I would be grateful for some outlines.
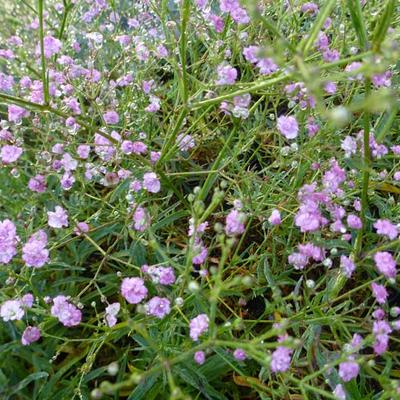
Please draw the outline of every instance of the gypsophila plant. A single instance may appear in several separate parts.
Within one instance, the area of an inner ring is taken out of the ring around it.
[[[164,399],[363,400],[400,399],[400,292],[397,274],[400,244],[400,116],[399,112],[400,4],[395,0],[271,0],[7,0],[0,3],[0,398],[5,400]]]

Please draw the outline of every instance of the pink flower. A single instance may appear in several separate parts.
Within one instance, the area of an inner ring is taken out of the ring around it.
[[[61,160],[61,164],[64,168],[65,171],[72,171],[76,169],[78,165],[78,162],[74,159],[72,157],[69,153],[64,153],[62,158]]]
[[[247,357],[246,353],[243,349],[239,348],[237,348],[233,353],[234,358],[239,361],[244,361]]]
[[[205,355],[204,351],[196,351],[194,355],[194,360],[196,363],[200,365],[204,364],[205,360]]]
[[[64,227],[68,227],[68,215],[65,209],[60,206],[56,206],[54,212],[47,212],[48,220],[48,225],[51,227],[58,229]]]
[[[191,135],[186,135],[183,133],[182,133],[178,135],[176,139],[176,143],[181,151],[187,151],[195,147],[195,142]]]
[[[1,149],[0,156],[2,160],[3,163],[6,164],[12,163],[18,160],[18,158],[22,155],[23,151],[24,150],[20,147],[12,145],[3,145]]]
[[[274,209],[271,214],[271,215],[268,219],[268,220],[271,224],[272,225],[280,225],[281,223],[281,216],[279,210],[275,209]]]
[[[145,173],[143,177],[143,186],[148,192],[152,193],[156,193],[160,191],[160,182],[156,174],[152,172],[148,172],[150,173]]]
[[[390,279],[391,278],[395,278],[396,274],[396,262],[393,257],[389,252],[378,252],[374,255],[374,259],[376,266],[376,267],[379,273],[383,274],[386,278]]]
[[[357,216],[353,214],[349,214],[347,218],[347,223],[350,228],[355,229],[361,229],[362,227],[362,223],[361,219]]]
[[[115,302],[106,307],[105,312],[105,319],[108,326],[111,327],[115,326],[117,322],[117,318],[116,317],[118,314],[120,310],[120,304],[121,303]]]
[[[382,354],[387,351],[389,340],[389,334],[393,331],[387,321],[380,320],[373,323],[373,332],[375,339],[373,346],[374,352],[378,355]]]
[[[224,21],[221,17],[214,14],[211,14],[209,18],[213,24],[214,28],[217,33],[222,33],[224,29]]]
[[[78,236],[82,235],[83,233],[87,233],[90,229],[89,225],[85,222],[78,222],[75,228],[74,229],[74,233]]]
[[[379,304],[384,304],[386,301],[388,294],[387,290],[386,289],[383,285],[378,284],[374,282],[371,285],[372,293],[376,300]]]
[[[22,297],[21,302],[22,305],[27,308],[31,308],[33,306],[34,298],[32,294],[31,293],[27,293]]]
[[[232,85],[235,83],[237,76],[237,70],[229,65],[222,64],[217,67],[217,71],[218,79],[215,83],[217,85]]]
[[[81,159],[87,159],[89,155],[91,149],[89,145],[79,145],[77,148],[77,153]]]
[[[346,393],[344,389],[342,384],[337,384],[333,392],[334,396],[339,400],[346,400]]]
[[[197,341],[201,335],[207,331],[208,329],[209,323],[209,319],[207,315],[205,314],[199,314],[198,316],[190,320],[190,325],[189,323],[190,331],[190,336],[193,341]]]
[[[288,260],[289,264],[293,265],[295,269],[302,270],[308,264],[309,260],[309,259],[306,255],[299,253],[295,252],[291,254],[290,254],[288,258]]]
[[[51,315],[57,318],[64,326],[69,327],[75,326],[80,323],[82,318],[82,314],[80,310],[74,305],[70,303],[66,297],[62,295],[58,295],[53,300],[53,305],[51,308]]]
[[[21,107],[14,105],[9,105],[8,108],[8,119],[10,122],[19,123],[22,119],[23,118],[29,116],[29,111]]]
[[[298,135],[299,129],[297,121],[294,116],[279,116],[277,122],[277,127],[280,133],[288,139],[295,139]]]
[[[140,232],[142,232],[146,230],[150,225],[150,217],[146,209],[142,207],[138,206],[135,211],[133,215],[134,227],[134,229]]]
[[[103,116],[105,122],[109,125],[114,125],[118,123],[119,121],[119,115],[114,111],[107,111]]]
[[[24,314],[24,310],[22,309],[22,305],[20,301],[21,300],[7,300],[1,305],[0,309],[0,313],[1,319],[2,317],[4,321],[21,320],[23,318]]]
[[[39,193],[42,193],[46,191],[46,180],[44,176],[39,174],[29,179],[28,186],[28,187],[31,191]]]
[[[13,222],[8,219],[3,220],[5,221],[0,221],[0,264],[8,264],[11,260],[17,253],[16,247],[18,243],[19,239],[16,233],[16,228]]]
[[[44,43],[44,54],[46,58],[50,58],[61,50],[62,46],[62,42],[59,40],[51,36],[46,36],[43,41]],[[40,54],[40,47],[38,46],[37,50],[37,54]]]
[[[172,285],[175,281],[176,279],[174,271],[172,267],[157,267],[153,266],[143,265],[141,269],[143,273],[148,274],[150,277],[153,283],[157,284],[166,285]]]
[[[396,239],[398,235],[398,231],[396,225],[392,224],[389,220],[383,219],[379,219],[373,225],[379,235],[381,235],[385,236],[391,240],[392,240]]]
[[[167,315],[170,313],[170,302],[167,298],[163,298],[156,296],[155,296],[148,302],[146,306],[147,310],[147,314],[150,315],[154,316],[160,319],[162,319]]]
[[[243,213],[235,209],[232,209],[226,218],[226,222],[225,231],[228,236],[233,236],[242,234],[245,230],[245,225],[244,223],[246,219],[246,215]]]
[[[353,261],[348,257],[344,255],[343,254],[340,258],[340,267],[342,270],[344,275],[349,279],[356,268],[356,267]]]
[[[316,15],[318,13],[319,9],[318,5],[312,2],[306,2],[308,3],[304,3],[301,7],[301,11],[304,13],[308,13],[312,15]]]
[[[25,346],[29,345],[34,342],[38,341],[41,337],[41,333],[39,328],[30,326],[29,326],[27,327],[26,327],[22,335],[21,342],[23,346]]]
[[[284,372],[288,370],[290,366],[291,360],[291,355],[293,351],[292,349],[286,347],[280,346],[278,346],[274,351],[272,354],[271,366],[271,370],[273,373],[280,372]]]
[[[339,375],[341,379],[345,382],[348,382],[353,379],[357,377],[359,373],[359,366],[355,361],[349,360],[351,361],[346,361],[339,364]]]
[[[30,237],[27,243],[23,246],[22,251],[22,258],[27,266],[30,267],[40,268],[49,261],[49,252],[46,248],[47,244],[47,234],[42,230],[40,230]]]
[[[132,304],[136,304],[140,303],[143,299],[147,297],[148,291],[144,284],[143,279],[135,277],[133,278],[124,278],[121,285],[121,292],[122,296],[126,299],[128,303]]]
[[[341,142],[341,147],[345,152],[345,156],[346,158],[350,158],[352,155],[356,154],[357,150],[357,144],[356,140],[352,137],[350,136],[346,136]]]

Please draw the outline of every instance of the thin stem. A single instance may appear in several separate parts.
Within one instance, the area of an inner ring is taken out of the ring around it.
[[[182,70],[182,100],[186,108],[188,99],[188,90],[187,67],[186,63],[187,51],[187,38],[186,33],[188,21],[189,20],[190,2],[189,0],[184,0],[183,5],[181,11],[181,25],[180,48],[180,59]]]
[[[370,130],[370,113],[365,110],[364,117],[363,150],[363,157],[364,165],[362,182],[361,205],[361,213],[362,227],[359,231],[356,240],[356,256],[358,257],[361,251],[362,247],[362,240],[365,229],[366,223],[366,214],[368,210],[368,192],[370,175],[371,159],[371,151],[369,142]],[[365,86],[365,95],[366,99],[369,95],[371,90],[371,80],[367,78]]]
[[[49,89],[47,80],[46,63],[44,51],[44,29],[43,16],[44,0],[38,0],[39,22],[40,45],[41,55],[41,72],[45,104],[49,104]]]
[[[63,35],[66,25],[67,18],[71,7],[73,6],[69,4],[68,4],[66,0],[63,0],[64,8],[63,18],[58,36],[59,39],[62,40]]]
[[[219,103],[224,100],[230,99],[236,96],[248,93],[256,92],[258,90],[263,89],[276,83],[281,82],[290,78],[290,74],[282,75],[259,82],[256,82],[250,85],[245,88],[241,89],[213,98],[205,100],[192,104],[191,109],[195,110],[196,109],[213,104]]]

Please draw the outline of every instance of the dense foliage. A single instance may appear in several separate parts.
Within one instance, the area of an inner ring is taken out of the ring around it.
[[[313,3],[300,0],[62,0],[11,0],[0,3],[0,312],[0,399],[220,399],[400,399],[400,293],[397,276],[400,242],[400,173],[399,100],[400,12],[397,0],[326,0]]]

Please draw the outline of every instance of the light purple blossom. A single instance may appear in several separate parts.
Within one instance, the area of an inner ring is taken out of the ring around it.
[[[346,393],[344,389],[342,384],[337,384],[333,392],[334,396],[338,399],[336,400],[346,400]]]
[[[194,360],[196,363],[200,365],[204,364],[205,360],[205,355],[204,351],[196,351],[194,355]]]
[[[24,315],[24,311],[20,300],[7,300],[1,305],[0,310],[0,317],[5,321],[20,320],[22,319]]]
[[[295,117],[291,116],[279,116],[277,122],[277,127],[280,133],[288,139],[295,139],[298,135],[299,129],[297,121]]]
[[[359,373],[359,366],[355,361],[351,360],[347,361],[346,361],[339,364],[339,374],[340,378],[345,382],[348,382],[353,379],[357,377]]]
[[[290,366],[291,360],[291,355],[293,351],[292,349],[282,346],[278,346],[274,351],[272,354],[271,365],[270,365],[272,373],[283,372],[284,372],[288,370]]]
[[[207,315],[205,314],[199,314],[198,316],[190,320],[190,325],[189,323],[190,331],[190,336],[193,341],[197,341],[201,335],[207,331],[208,329],[209,323],[209,319]]]
[[[44,55],[46,58],[50,58],[61,50],[62,46],[62,42],[58,39],[55,38],[51,36],[45,36],[43,40],[44,48]],[[36,53],[40,55],[40,47],[38,46]]]
[[[389,335],[392,331],[392,330],[388,322],[384,320],[377,320],[379,321],[374,321],[373,326],[372,332],[373,332],[375,338],[373,346],[374,352],[378,355],[383,354],[387,350],[389,342]]]
[[[150,217],[146,209],[140,206],[138,206],[135,211],[133,215],[134,229],[140,232],[142,232],[146,230],[150,225]]]
[[[62,158],[61,160],[61,164],[63,167],[65,171],[72,171],[76,169],[78,165],[78,162],[74,159],[72,157],[69,153],[64,153]]]
[[[105,122],[109,125],[114,125],[118,123],[119,121],[119,116],[117,112],[113,111],[107,111],[103,116]]]
[[[81,234],[87,233],[90,229],[89,225],[85,222],[78,222],[75,227],[74,229],[74,233],[78,236],[83,235]]]
[[[343,254],[340,258],[340,267],[343,272],[344,275],[348,278],[350,278],[353,272],[355,271],[356,267],[356,266],[352,260],[348,257],[344,255]]]
[[[47,212],[48,220],[48,225],[51,227],[58,229],[64,227],[68,227],[68,215],[65,209],[60,206],[56,206],[54,212]]]
[[[318,5],[312,2],[306,2],[308,3],[304,3],[301,7],[301,11],[304,13],[308,13],[312,15],[316,15],[318,13],[319,9]]]
[[[347,218],[347,223],[350,228],[355,229],[361,229],[362,227],[362,223],[361,219],[357,216],[353,214],[349,214]]]
[[[226,222],[225,231],[228,236],[233,236],[242,234],[245,230],[245,225],[244,223],[246,219],[246,215],[243,213],[235,209],[234,209],[229,212],[229,213],[226,218]]]
[[[388,252],[383,251],[385,252],[378,252],[373,256],[375,263],[376,267],[379,273],[383,274],[388,279],[397,277],[396,276],[396,262],[392,255]]]
[[[8,264],[11,260],[17,253],[16,247],[19,241],[19,237],[18,237],[16,232],[16,228],[13,222],[8,219],[3,220],[5,221],[0,221],[0,264]]]
[[[222,64],[217,67],[217,72],[218,78],[215,83],[217,84],[215,85],[232,85],[235,83],[237,76],[237,70],[229,65],[223,64]]]
[[[233,353],[234,358],[239,361],[244,361],[247,357],[246,353],[243,349],[239,348],[237,348]]]
[[[75,326],[79,324],[82,318],[82,314],[80,310],[76,306],[69,302],[66,296],[61,295],[57,295],[53,300],[53,305],[51,308],[51,315],[57,318],[64,326],[69,327]]]
[[[382,235],[387,237],[388,239],[392,240],[396,239],[398,235],[398,231],[397,227],[388,220],[384,219],[379,219],[373,225],[379,235]]]
[[[170,302],[167,298],[163,298],[156,296],[155,296],[147,303],[146,307],[147,311],[147,314],[150,315],[154,316],[160,319],[162,319],[167,315],[170,313]]]
[[[41,337],[41,333],[39,328],[31,326],[27,326],[29,327],[26,327],[22,335],[21,340],[22,345],[25,346],[32,344],[34,342],[38,341]]]
[[[271,214],[271,215],[268,219],[269,223],[271,223],[271,225],[280,225],[281,223],[281,217],[280,213],[278,209],[274,209]]]
[[[8,106],[8,119],[10,122],[14,122],[17,124],[21,122],[21,120],[29,115],[29,111],[28,111],[21,107],[13,105],[9,105],[11,106]]]
[[[160,191],[160,182],[156,174],[152,172],[149,172],[144,174],[143,179],[143,186],[148,192],[152,193],[156,193]]]
[[[46,178],[42,175],[39,174],[29,179],[28,186],[28,187],[31,191],[39,193],[42,193],[46,191]]]
[[[371,287],[372,293],[376,300],[379,304],[384,304],[386,301],[388,294],[387,290],[386,289],[383,285],[378,284],[374,282],[372,282]]]
[[[357,144],[356,140],[352,137],[350,136],[346,136],[341,142],[341,147],[345,152],[345,156],[346,158],[350,158],[352,155],[356,154],[357,150]]]
[[[22,154],[24,150],[20,147],[13,145],[5,145],[1,147],[0,156],[4,164],[9,164],[14,162],[17,161]]]
[[[28,267],[40,268],[49,261],[49,252],[46,248],[47,244],[47,235],[43,230],[39,230],[39,231],[32,235],[22,249],[22,258]]]
[[[167,285],[172,285],[175,281],[176,279],[174,271],[172,267],[159,267],[143,265],[141,269],[143,273],[144,273],[148,274],[151,278],[152,282],[156,284]]]
[[[324,89],[327,94],[334,94],[336,92],[337,88],[337,86],[335,82],[328,81],[324,86]]]
[[[116,302],[107,306],[105,310],[105,319],[108,326],[111,327],[115,326],[117,322],[117,318],[116,318],[120,310],[120,303]]]
[[[24,307],[29,308],[33,307],[34,297],[31,293],[26,293],[21,299],[21,303]]]
[[[135,277],[133,278],[124,278],[121,285],[121,293],[128,303],[133,304],[137,304],[147,297],[148,291],[144,284],[143,279]]]
[[[305,255],[297,252],[293,252],[293,253],[289,255],[288,260],[289,264],[293,265],[295,269],[302,270],[308,264],[309,258]]]
[[[181,152],[182,151],[187,151],[195,147],[195,142],[192,136],[182,133],[177,136],[176,142]]]

